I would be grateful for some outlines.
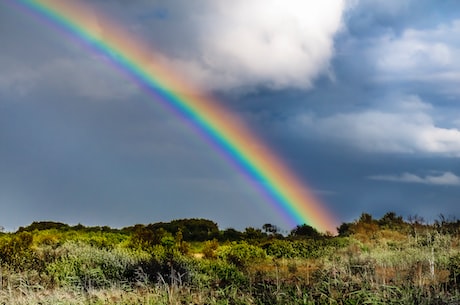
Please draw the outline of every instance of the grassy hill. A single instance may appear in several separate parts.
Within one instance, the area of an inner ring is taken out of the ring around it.
[[[215,222],[203,219],[188,219],[122,228],[73,226],[56,222],[36,222],[13,233],[0,233],[0,303],[9,304],[261,304],[460,304],[460,221],[442,218],[431,224],[426,224],[418,216],[406,220],[392,212],[379,219],[363,213],[355,222],[342,224],[338,229],[339,236],[321,234],[308,225],[296,226],[287,237],[278,233],[276,226],[267,224],[260,228],[247,228],[242,232],[232,229],[220,230]]]

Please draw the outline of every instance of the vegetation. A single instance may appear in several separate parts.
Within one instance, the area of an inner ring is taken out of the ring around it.
[[[261,229],[250,227],[241,232],[234,229],[219,230],[216,223],[203,219],[188,219],[122,228],[73,226],[56,222],[36,222],[13,233],[0,233],[0,304],[122,304],[126,305],[143,304],[458,304],[460,300],[460,221],[442,216],[430,225],[415,215],[405,220],[391,211],[378,220],[364,213],[354,222],[342,224],[338,229],[338,236],[324,235],[306,224],[295,227],[287,236],[279,233],[279,229],[271,224],[264,224]]]

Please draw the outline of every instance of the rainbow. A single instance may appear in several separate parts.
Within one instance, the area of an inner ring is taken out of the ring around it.
[[[235,116],[221,106],[211,97],[190,85],[169,67],[163,64],[161,58],[141,42],[134,39],[118,25],[107,18],[98,15],[95,19],[93,9],[78,1],[58,0],[10,0],[11,5],[19,6],[62,31],[68,33],[111,61],[115,65],[139,84],[155,98],[155,100],[164,104],[179,116],[184,118],[244,174],[254,181],[262,195],[269,199],[268,201],[291,225],[308,224],[321,231],[335,232],[337,223],[335,219],[288,168]]]

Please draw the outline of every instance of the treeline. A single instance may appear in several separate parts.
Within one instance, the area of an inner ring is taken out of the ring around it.
[[[190,218],[192,219],[180,219],[169,222],[159,222],[145,225],[139,224],[119,229],[106,226],[85,226],[81,224],[73,226],[64,223],[51,221],[37,221],[27,226],[18,228],[17,233],[24,232],[30,232],[48,230],[57,230],[63,232],[73,231],[80,232],[96,232],[115,233],[136,236],[140,240],[158,245],[165,236],[172,236],[181,235],[182,240],[190,242],[200,242],[215,239],[222,242],[229,241],[257,240],[295,238],[308,238],[319,239],[331,236],[322,234],[312,227],[306,224],[300,225],[291,230],[287,236],[281,234],[278,227],[268,223],[263,225],[262,228],[248,227],[243,231],[239,231],[233,228],[219,230],[217,223],[210,220],[204,219]]]
[[[367,236],[371,238],[376,235],[377,232],[384,230],[388,230],[406,234],[416,235],[425,232],[437,232],[441,234],[449,234],[456,235],[460,234],[460,220],[453,217],[447,217],[440,213],[439,218],[430,223],[424,220],[424,218],[417,215],[409,216],[405,219],[394,212],[389,212],[379,219],[375,219],[371,214],[366,213],[362,213],[358,219],[350,223],[342,223],[337,229],[339,236],[351,236],[349,235]]]
[[[331,232],[321,233],[313,227],[307,224],[298,225],[286,234],[282,234],[277,226],[269,223],[264,224],[261,228],[247,227],[243,232],[232,228],[220,230],[217,223],[206,219],[191,218],[174,220],[170,222],[160,222],[149,224],[139,224],[119,229],[106,226],[85,226],[81,224],[73,226],[61,222],[45,221],[38,221],[24,227],[20,227],[16,232],[30,232],[54,229],[59,231],[100,232],[134,235],[141,241],[159,244],[164,236],[175,236],[180,233],[182,240],[189,242],[199,242],[216,239],[221,242],[232,241],[278,239],[314,239],[319,240],[334,237]],[[365,235],[371,237],[377,232],[383,230],[389,230],[407,234],[415,234],[425,231],[434,231],[447,234],[460,234],[460,220],[453,217],[446,217],[442,214],[430,224],[418,215],[409,216],[405,219],[394,212],[388,212],[379,219],[374,218],[371,214],[363,213],[355,221],[341,224],[337,229],[337,237],[344,237],[355,235]]]

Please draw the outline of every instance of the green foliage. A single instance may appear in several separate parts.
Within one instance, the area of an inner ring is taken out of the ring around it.
[[[143,226],[138,226],[132,233],[130,239],[130,243],[131,247],[144,248],[148,248],[161,243],[162,238],[166,235],[166,231],[159,229],[155,231],[149,229]]]
[[[296,251],[294,247],[292,242],[283,240],[274,240],[265,244],[261,247],[266,250],[267,255],[272,256],[276,258],[292,258],[297,257],[300,255]]]
[[[291,231],[290,235],[291,237],[295,237],[317,239],[321,238],[323,236],[314,228],[306,224],[302,224],[304,225],[298,225]]]
[[[221,232],[221,233],[219,236],[219,240],[224,241],[240,241],[244,238],[243,233],[240,232],[232,228],[229,228],[225,230]]]
[[[328,239],[316,240],[312,239],[308,240],[273,240],[262,245],[262,248],[266,250],[267,255],[277,258],[315,258],[326,257],[337,251],[337,249],[345,247],[348,243],[347,241],[341,238],[342,239]]]
[[[44,230],[57,229],[62,231],[67,230],[71,227],[70,226],[66,224],[58,222],[48,221],[42,221],[38,222],[34,222],[28,226],[24,227],[20,227],[17,232],[25,232],[23,231],[31,232],[36,230],[41,231],[39,230]]]
[[[460,283],[460,253],[458,253],[450,258],[449,261],[450,281],[455,286],[459,285]]]
[[[270,234],[274,234],[278,233],[279,229],[278,227],[269,223],[267,223],[263,225],[262,228],[265,232],[265,233]]]
[[[183,239],[183,235],[181,230],[180,230],[176,233],[175,237],[175,241],[176,245],[175,245],[180,253],[183,254],[188,254],[190,250],[190,245],[186,242]]]
[[[178,231],[182,232],[184,242],[185,241],[204,241],[212,239],[218,237],[219,233],[217,224],[209,220],[203,219],[182,219],[178,220],[174,220],[168,223],[163,223],[163,222],[151,224],[146,226],[145,229],[149,230],[154,233],[161,229],[173,235],[174,236]]]
[[[0,234],[0,292],[0,304],[155,304],[457,304],[460,300],[460,239],[457,222],[442,218],[432,226],[420,221],[403,222],[403,218],[390,211],[379,220],[366,213],[354,222],[340,225],[339,230],[340,237],[324,236],[308,225],[297,226],[288,238],[279,235],[273,225],[265,224],[262,230],[250,227],[242,233],[231,228],[216,234],[217,226],[212,222],[198,219],[174,221],[149,225],[138,225],[120,230],[103,227],[70,226],[52,222],[36,222],[16,233]],[[66,303],[59,298],[50,301],[46,297],[51,291],[60,291],[64,288],[77,294]],[[20,299],[35,293],[42,293],[37,300],[23,303],[12,302],[4,297],[16,295]],[[113,289],[120,289],[115,297],[107,292]],[[125,298],[131,293],[136,297]],[[102,296],[94,297],[100,291]],[[195,240],[188,244],[187,239]]]
[[[262,232],[262,230],[260,229],[255,228],[251,227],[247,227],[249,228],[246,228],[242,235],[243,239],[247,241],[255,241],[265,239],[267,236],[267,234]]]
[[[405,225],[404,221],[402,217],[403,216],[399,216],[394,212],[388,212],[379,220],[378,221],[380,227],[384,229],[397,230],[401,230]]]
[[[204,258],[213,259],[217,257],[217,250],[219,246],[218,240],[214,239],[211,241],[206,241],[205,243],[202,251]]]
[[[183,219],[181,220],[176,220],[171,222],[171,226],[174,228],[170,232],[175,234],[178,230],[182,231],[184,241],[204,241],[212,239],[217,237],[219,233],[218,227],[216,223],[209,220],[203,219]]]
[[[339,236],[344,237],[350,236],[352,233],[352,228],[353,224],[349,223],[343,223],[337,228],[338,234]]]
[[[221,260],[201,260],[196,262],[194,269],[195,271],[193,279],[192,278],[193,283],[199,287],[206,287],[211,288],[232,286],[243,287],[248,284],[248,280],[244,273],[238,269],[238,267],[231,263],[227,261]]]
[[[8,236],[4,236],[0,241],[0,261],[2,265],[5,265],[16,270],[24,270],[29,268],[33,266],[35,262],[35,253],[32,248],[33,240],[33,234],[26,232],[22,232],[14,234]]]
[[[251,245],[245,242],[237,243],[233,242],[231,244],[223,246],[218,249],[218,257],[238,267],[244,267],[251,263],[257,262],[258,260],[265,259],[266,255],[265,251],[261,248],[257,246]]]
[[[133,254],[126,250],[116,249],[110,250],[102,249],[80,242],[67,242],[55,252],[56,260],[47,266],[47,271],[54,279],[58,285],[71,286],[77,286],[87,289],[94,288],[107,287],[116,282],[122,282],[132,278],[140,261],[140,257]]]

